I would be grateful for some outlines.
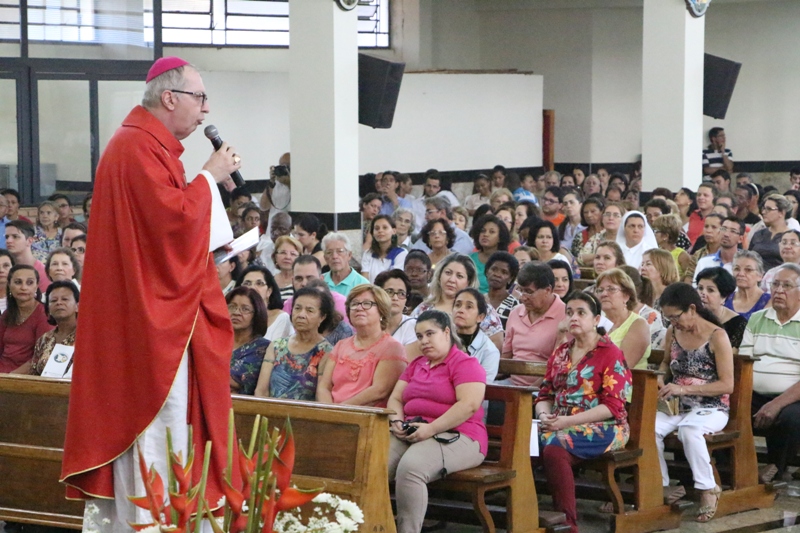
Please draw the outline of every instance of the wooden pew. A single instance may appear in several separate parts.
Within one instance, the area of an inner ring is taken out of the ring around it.
[[[461,492],[471,495],[473,507],[481,522],[485,533],[496,533],[495,525],[486,503],[486,492],[506,488],[506,529],[509,533],[538,532],[547,531],[541,525],[536,494],[531,467],[529,450],[532,421],[532,388],[497,385],[487,385],[486,400],[502,402],[504,406],[504,415],[502,425],[487,425],[490,441],[490,451],[485,462],[478,467],[450,474],[446,478],[429,484],[431,491]],[[550,519],[546,521],[551,531],[560,529],[554,525],[565,521],[563,513],[547,513]],[[491,448],[499,444],[499,453],[492,453],[498,451]]]
[[[584,291],[595,283],[595,280],[587,279],[580,278],[573,281],[574,290]]]
[[[297,446],[294,483],[303,488],[320,488],[355,501],[364,512],[365,522],[360,529],[370,533],[392,533],[396,532],[388,490],[388,410],[383,409],[328,405],[305,402],[233,396],[238,434],[246,443],[256,414],[268,417],[271,424],[282,425],[287,417],[291,419]],[[76,529],[82,528],[83,503],[64,500],[64,488],[58,481],[60,472],[70,384],[66,381],[24,376],[1,375],[0,381],[0,470],[0,519],[4,520]]]
[[[722,431],[704,436],[711,453],[728,449],[729,473],[726,485],[722,483],[716,463],[712,458],[712,465],[717,483],[724,488],[721,495],[716,517],[748,510],[769,508],[774,505],[776,484],[759,484],[758,475],[758,465],[752,428],[751,409],[753,374],[753,365],[757,358],[737,354],[734,358],[734,390],[730,397],[729,422]],[[665,439],[666,449],[681,450],[682,446],[674,433]],[[690,474],[686,480],[688,487],[692,487]]]
[[[657,383],[657,372],[633,369],[632,373],[633,379],[633,398],[628,407],[628,418],[630,429],[630,437],[625,449],[604,454],[581,464],[587,468],[596,470],[601,473],[606,490],[606,497],[610,498],[613,508],[614,532],[642,533],[666,529],[675,529],[680,527],[681,517],[681,507],[664,505],[660,468],[655,440],[655,422],[658,390]],[[615,472],[623,468],[630,469],[633,474],[633,510],[625,511],[621,490],[615,478]]]

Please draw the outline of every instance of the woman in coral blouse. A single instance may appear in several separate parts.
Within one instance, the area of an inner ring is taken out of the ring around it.
[[[317,385],[316,398],[321,402],[384,407],[399,377],[408,364],[404,347],[387,332],[391,310],[391,299],[383,289],[371,284],[363,284],[352,289],[345,303],[349,320],[356,334],[337,343]]]

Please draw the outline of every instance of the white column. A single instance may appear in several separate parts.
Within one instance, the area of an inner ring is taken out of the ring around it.
[[[290,0],[290,144],[292,164],[292,210],[300,212],[331,213],[357,213],[358,207],[358,55],[357,10],[342,11],[333,0]]]
[[[683,0],[644,0],[643,33],[643,86],[642,147],[644,191],[661,186],[675,191],[684,186],[694,189],[702,182],[703,114],[703,84],[705,19],[691,17]]]

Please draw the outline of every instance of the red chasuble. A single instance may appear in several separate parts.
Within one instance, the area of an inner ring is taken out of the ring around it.
[[[232,326],[209,248],[212,195],[207,180],[202,175],[187,185],[180,157],[184,146],[152,115],[140,105],[131,111],[110,141],[98,165],[89,230],[90,239],[83,278],[62,476],[69,499],[114,498],[112,462],[126,452],[157,416],[169,394],[185,349],[189,351],[189,421],[194,431],[196,481],[200,479],[205,441],[213,441],[207,496],[212,507],[222,496],[222,474],[227,462],[227,422],[230,407],[229,368],[233,342]]]

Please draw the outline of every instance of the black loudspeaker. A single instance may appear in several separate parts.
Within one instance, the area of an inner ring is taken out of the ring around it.
[[[708,54],[705,54],[704,67],[704,85],[703,114],[718,119],[724,120],[742,64]]]
[[[368,126],[387,129],[392,126],[393,119],[405,66],[405,63],[392,62],[367,55],[359,53],[359,123]]]

